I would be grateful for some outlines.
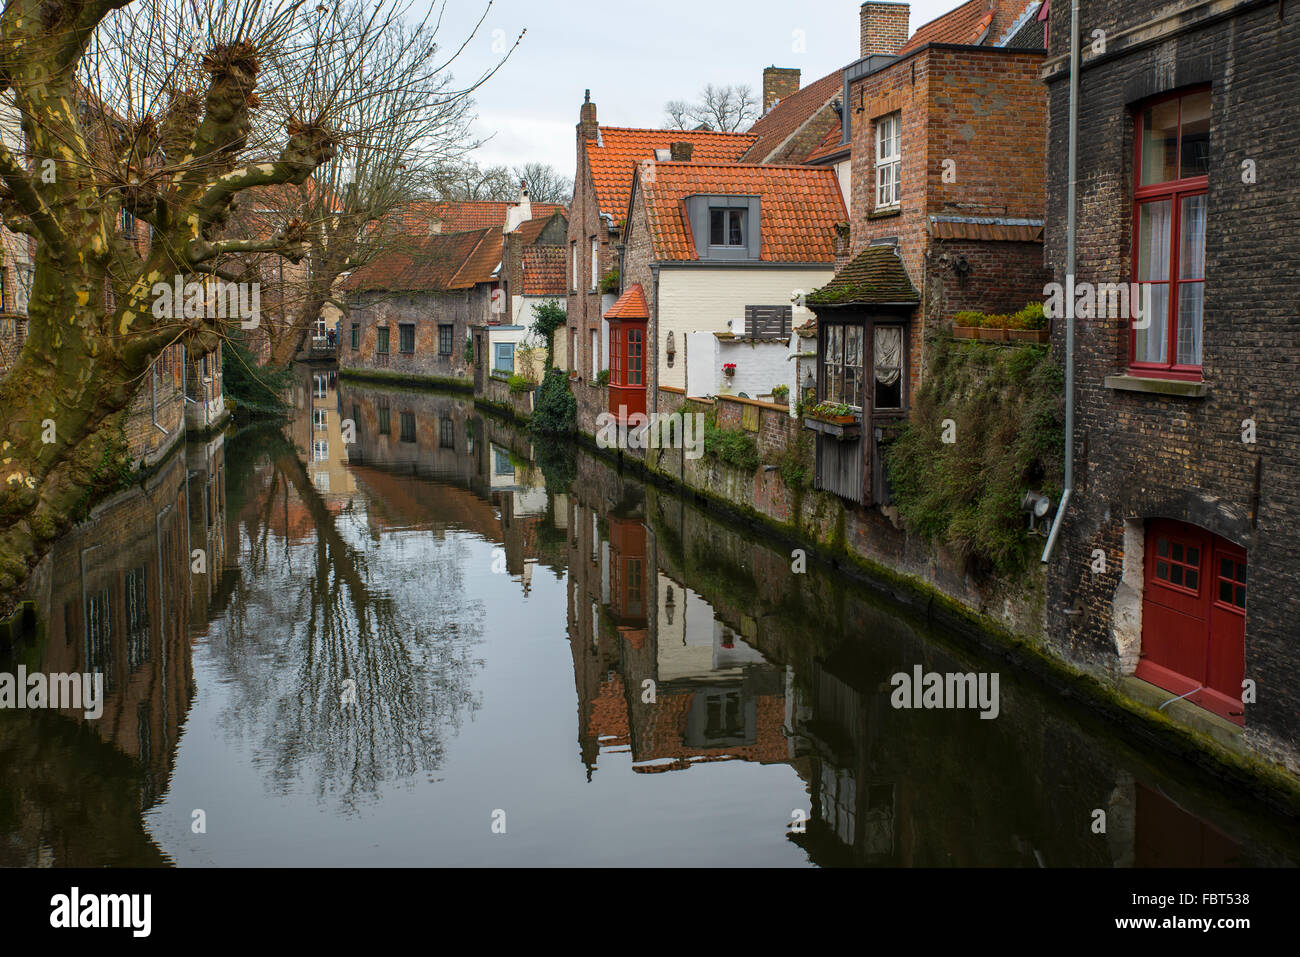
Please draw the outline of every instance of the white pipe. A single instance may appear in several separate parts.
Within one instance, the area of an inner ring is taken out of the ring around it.
[[[1066,356],[1065,379],[1066,403],[1065,437],[1066,441],[1064,470],[1065,474],[1064,490],[1042,558],[1044,565],[1050,561],[1074,489],[1075,396],[1074,391],[1075,317],[1073,290],[1076,262],[1077,218],[1077,170],[1080,54],[1079,47],[1079,0],[1072,0],[1071,11],[1069,130],[1068,163],[1066,286],[1069,293],[1066,297]]]

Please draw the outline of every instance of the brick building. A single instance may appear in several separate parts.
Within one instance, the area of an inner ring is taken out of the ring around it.
[[[622,290],[617,280],[618,249],[623,237],[634,172],[639,161],[650,159],[671,160],[674,144],[690,144],[695,161],[728,163],[737,162],[758,139],[753,134],[615,128],[599,125],[596,106],[587,95],[577,124],[575,191],[570,213],[566,272],[568,284],[567,367],[574,382],[580,408],[599,409],[607,407],[607,398],[596,382],[598,374],[606,365],[608,335],[601,318]]]
[[[610,412],[656,410],[660,386],[692,396],[732,394],[755,398],[783,385],[797,397],[789,349],[794,327],[812,317],[799,300],[802,294],[832,279],[838,238],[843,235],[848,219],[834,173],[830,169],[694,161],[689,144],[677,148],[679,161],[645,160],[636,168],[620,265],[625,294],[606,316],[610,321]],[[735,365],[734,376],[723,376],[723,364]]]
[[[879,462],[891,426],[904,419],[925,371],[927,337],[946,331],[956,311],[1012,312],[1041,297],[1045,276],[1042,266],[1046,99],[1040,76],[1045,52],[1032,46],[1042,34],[1037,2],[971,0],[899,41],[898,19],[906,20],[905,5],[866,4],[862,13],[864,57],[844,70],[847,110],[841,142],[849,144],[852,165],[851,246],[854,257],[831,285],[808,298],[818,317],[819,397],[861,410],[854,435],[818,435],[817,486],[864,504],[888,504],[889,496]]]
[[[1296,252],[1294,188],[1288,171],[1300,145],[1300,125],[1285,118],[1297,87],[1300,11],[1250,0],[1212,4],[1147,0],[1082,0],[1084,37],[1105,30],[1105,52],[1084,42],[1081,69],[1077,283],[1140,283],[1151,287],[1151,308],[1141,321],[1108,299],[1107,308],[1076,320],[1076,483],[1050,573],[1049,638],[1063,654],[1117,681],[1128,694],[1158,703],[1183,694],[1200,707],[1187,717],[1224,739],[1299,769],[1300,659],[1296,644],[1300,605],[1296,558],[1300,548],[1300,434],[1294,421],[1297,289],[1288,251]],[[1065,278],[1070,4],[1050,7],[1050,52],[1046,67],[1051,114],[1047,254],[1057,282]],[[1258,699],[1242,702],[1244,681],[1252,682]]]

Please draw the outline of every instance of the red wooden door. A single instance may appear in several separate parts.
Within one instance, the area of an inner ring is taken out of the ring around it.
[[[645,384],[645,347],[646,325],[644,321],[623,321],[610,321],[610,412],[618,415],[621,421],[634,414],[646,414]]]
[[[1245,588],[1246,553],[1242,549],[1197,527],[1165,520],[1151,521],[1147,531],[1142,650],[1137,676],[1236,722],[1242,724],[1241,683],[1244,676]]]

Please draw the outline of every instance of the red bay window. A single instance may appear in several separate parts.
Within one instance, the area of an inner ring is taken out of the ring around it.
[[[1156,100],[1143,107],[1137,115],[1133,266],[1135,281],[1149,290],[1149,314],[1132,324],[1129,359],[1134,373],[1195,380],[1201,377],[1211,93],[1208,88]]]

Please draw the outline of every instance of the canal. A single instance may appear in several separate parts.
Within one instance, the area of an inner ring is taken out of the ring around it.
[[[459,396],[341,382],[332,373],[304,368],[292,395],[296,413],[290,425],[248,427],[180,450],[142,486],[120,495],[62,541],[34,591],[39,627],[0,650],[0,672],[104,673],[104,712],[0,711],[0,866],[674,865],[679,866],[1256,866],[1300,863],[1296,830],[1193,768],[1151,753],[1083,710],[858,587],[636,478],[585,452],[539,443]],[[999,674],[996,717],[971,709],[895,709],[892,676],[921,672]]]

